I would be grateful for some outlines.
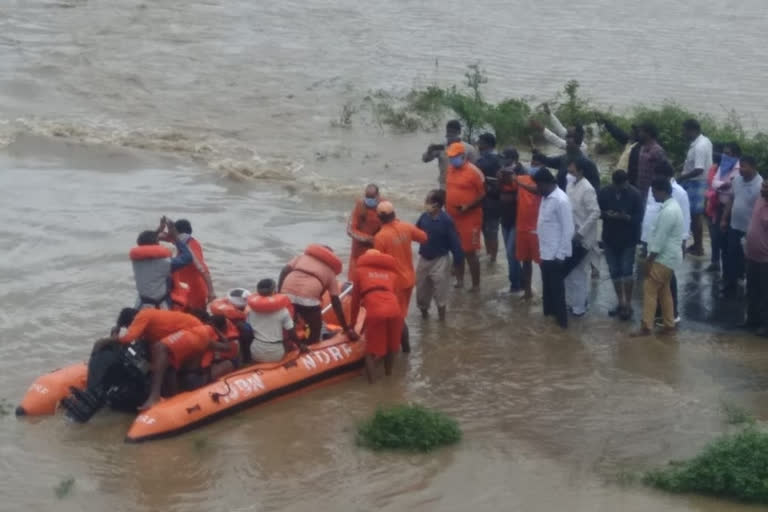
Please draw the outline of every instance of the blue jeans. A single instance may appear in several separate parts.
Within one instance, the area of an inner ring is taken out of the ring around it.
[[[606,245],[604,248],[604,254],[609,268],[609,272],[612,280],[616,281],[620,281],[633,278],[636,249],[634,246],[626,248],[614,248]]]
[[[515,251],[516,231],[514,226],[510,227],[502,226],[502,233],[505,244],[508,266],[508,273],[510,285],[510,289],[513,291],[519,291],[521,288],[521,281],[522,269],[520,264],[515,257]]]

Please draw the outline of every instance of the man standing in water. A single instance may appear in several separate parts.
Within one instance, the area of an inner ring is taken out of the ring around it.
[[[496,262],[498,250],[498,236],[501,212],[499,183],[497,176],[501,168],[501,160],[495,150],[496,144],[496,137],[490,133],[482,133],[478,139],[478,148],[480,156],[475,164],[484,175],[486,194],[482,204],[483,216],[483,224],[482,228],[486,251],[491,265]]]
[[[748,328],[755,328],[759,336],[768,337],[768,180],[763,180],[761,187],[760,197],[756,201],[746,235],[745,253],[746,259],[747,294],[747,304],[746,321],[742,326]]]
[[[652,229],[648,244],[648,256],[646,262],[646,274],[644,282],[644,294],[643,317],[640,329],[632,333],[632,337],[647,336],[651,334],[658,304],[661,304],[664,334],[673,332],[676,326],[674,309],[670,284],[674,273],[674,268],[682,262],[682,252],[683,234],[685,230],[682,211],[678,203],[672,196],[672,185],[669,180],[659,176],[652,183],[652,193],[656,201],[662,205]]]
[[[565,287],[564,262],[572,253],[572,241],[575,230],[569,199],[565,192],[557,186],[556,179],[548,169],[541,167],[534,177],[539,192],[542,197],[538,215],[537,228],[540,252],[543,294],[543,311],[545,316],[554,316],[561,328],[567,328],[568,321],[565,297]]]
[[[454,143],[461,143],[464,147],[464,152],[468,161],[474,163],[477,159],[477,151],[472,145],[461,141],[461,123],[457,120],[451,120],[446,125],[446,144],[434,144],[430,145],[422,156],[423,163],[427,163],[437,159],[438,169],[439,173],[438,180],[441,189],[445,189],[446,178],[446,174],[449,164],[449,158],[446,154],[446,148]]]
[[[602,238],[605,256],[618,301],[618,306],[609,312],[609,316],[617,316],[622,320],[629,320],[632,315],[632,300],[634,267],[636,247],[640,239],[640,230],[645,205],[638,190],[629,184],[627,171],[617,169],[612,176],[612,185],[605,187],[600,191],[599,200],[603,221]]]
[[[703,223],[705,208],[705,197],[707,185],[707,173],[713,163],[713,149],[711,141],[701,133],[700,123],[693,119],[688,119],[683,124],[683,134],[690,144],[684,164],[683,171],[678,180],[686,191],[689,197],[691,220],[691,227],[694,243],[688,250],[689,253],[698,256],[704,256],[703,243]]]
[[[352,240],[348,273],[350,279],[353,274],[357,259],[369,249],[373,247],[373,237],[380,228],[381,224],[377,215],[376,208],[381,200],[378,186],[374,184],[368,184],[365,189],[363,198],[356,201],[355,207],[348,221],[347,228],[347,234]]]
[[[419,258],[416,271],[417,303],[422,315],[426,320],[433,298],[437,305],[439,320],[445,320],[447,299],[450,285],[451,267],[451,253],[453,257],[453,265],[457,267],[463,265],[463,253],[460,241],[452,219],[444,210],[445,198],[445,191],[437,189],[430,191],[425,201],[425,211],[418,220],[416,226],[428,235],[428,240],[419,249]]]
[[[446,208],[449,215],[453,218],[470,272],[473,290],[479,288],[480,280],[480,268],[477,252],[481,247],[480,234],[483,221],[481,205],[485,196],[485,186],[483,174],[479,169],[467,160],[464,144],[455,143],[447,148],[446,153],[451,161],[446,174]],[[457,268],[457,280],[456,287],[461,289],[464,285],[464,265]]]
[[[569,170],[572,180],[568,185],[566,192],[571,205],[575,229],[572,246],[572,255],[566,262],[565,278],[566,302],[574,316],[582,316],[586,313],[588,306],[588,284],[589,276],[587,272],[590,265],[589,253],[597,247],[598,237],[598,222],[600,218],[600,211],[595,190],[589,182],[584,177],[584,170],[587,166],[586,159],[578,159],[569,163]]]
[[[395,292],[401,308],[403,322],[407,316],[410,301],[415,283],[415,275],[413,263],[413,255],[411,245],[414,242],[422,244],[428,242],[426,233],[412,224],[398,220],[396,217],[393,205],[387,201],[383,201],[378,204],[377,210],[382,226],[374,238],[374,248],[384,254],[388,254],[396,260],[397,276]],[[407,326],[403,326],[403,352],[410,352],[409,338]]]
[[[733,291],[737,288],[738,280],[744,276],[745,270],[744,253],[742,247],[742,241],[747,231],[754,207],[757,200],[760,196],[763,179],[757,172],[755,159],[750,156],[743,156],[741,160],[739,175],[735,177],[732,183],[733,199],[727,206],[722,221],[721,227],[722,231],[727,233],[725,253],[724,284],[723,293]]]

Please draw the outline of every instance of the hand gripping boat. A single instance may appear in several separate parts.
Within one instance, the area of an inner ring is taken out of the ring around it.
[[[311,346],[308,353],[291,352],[279,363],[255,364],[237,370],[203,387],[165,399],[136,417],[126,436],[126,442],[140,442],[174,436],[214,421],[223,416],[281,397],[335,382],[358,374],[362,368],[365,352],[364,338],[352,343],[343,332],[338,332],[328,339]],[[54,414],[60,401],[70,394],[70,387],[85,389],[88,368],[84,362],[54,371],[40,377],[31,385],[16,411],[17,416],[34,416]],[[364,323],[365,313],[361,308],[356,327],[356,332],[361,332]]]

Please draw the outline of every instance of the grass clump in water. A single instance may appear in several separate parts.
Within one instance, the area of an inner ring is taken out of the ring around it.
[[[725,415],[725,419],[728,424],[732,425],[755,424],[755,419],[748,410],[738,405],[726,402],[723,402],[722,407],[723,414]]]
[[[53,489],[57,498],[62,499],[69,495],[74,487],[75,481],[76,480],[72,477],[63,480]]]
[[[13,410],[13,406],[7,399],[3,398],[1,399],[0,400],[0,417],[10,415],[10,414]]]
[[[378,408],[373,417],[359,425],[357,439],[359,445],[375,450],[400,450],[416,452],[427,452],[439,447],[457,443],[462,438],[462,433],[456,421],[442,413],[436,411],[432,411],[417,405],[397,405],[389,408]]]
[[[762,432],[751,426],[740,433],[722,436],[711,443],[697,456],[687,461],[670,463],[667,467],[647,472],[643,477],[643,483],[669,492],[682,493],[698,493],[736,499],[741,501],[768,504],[768,433]]]

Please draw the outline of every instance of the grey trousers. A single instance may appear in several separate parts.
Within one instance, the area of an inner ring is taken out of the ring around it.
[[[444,256],[430,260],[428,260],[420,256],[417,264],[416,273],[416,288],[417,304],[420,309],[429,309],[431,303],[433,298],[438,307],[445,307],[447,302],[448,295],[450,287],[451,271],[451,258],[449,254]]]

